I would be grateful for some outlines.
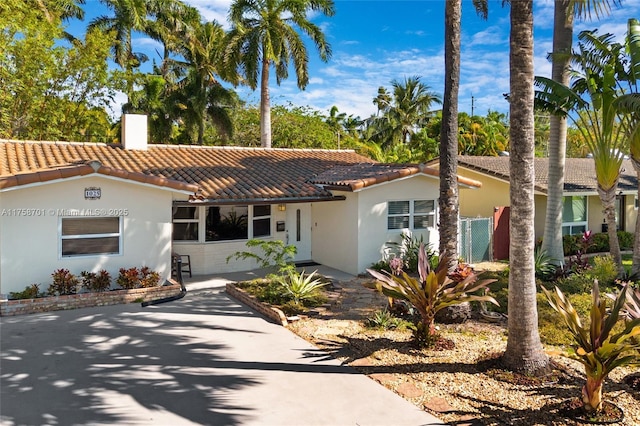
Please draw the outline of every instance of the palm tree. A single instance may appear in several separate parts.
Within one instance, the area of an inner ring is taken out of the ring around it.
[[[210,119],[223,135],[231,136],[232,125],[228,109],[235,100],[234,93],[221,85],[218,76],[234,83],[236,82],[234,73],[224,67],[222,58],[224,53],[226,37],[221,25],[214,21],[198,25],[194,29],[182,43],[178,50],[185,61],[173,61],[174,65],[178,66],[182,69],[184,77],[176,83],[176,88],[173,92],[173,100],[181,111],[179,115],[188,127],[196,129],[196,140],[201,146],[204,142],[204,133],[206,121]]]
[[[154,19],[147,21],[147,25],[145,31],[151,38],[162,43],[163,47],[162,58],[162,63],[160,69],[162,77],[168,79],[170,60],[170,53],[178,50],[180,45],[201,21],[201,16],[196,8],[186,5],[180,0],[153,0],[148,3],[149,13]]]
[[[448,267],[453,268],[458,256],[458,227],[459,205],[457,178],[458,130],[458,97],[460,73],[460,50],[461,0],[447,0],[445,6],[445,79],[439,154],[439,176],[440,180],[439,195],[439,253],[448,253],[452,263]],[[488,12],[486,0],[474,0],[473,4],[477,12],[483,19],[487,18]]]
[[[565,117],[552,114],[549,125],[549,135],[548,156],[549,166],[547,202],[542,249],[547,253],[554,263],[559,264],[563,261],[562,219],[567,130],[567,121]],[[620,0],[555,0],[554,13],[553,52],[551,56],[552,62],[552,79],[566,86],[570,79],[570,54],[572,49],[574,16],[581,17],[590,17],[592,9],[596,17],[609,12],[611,5],[618,5]]]
[[[534,97],[533,84],[534,80],[533,59],[533,0],[511,1],[510,60],[510,138],[512,154],[509,158],[510,174],[510,202],[511,206],[510,227],[510,269],[508,293],[508,336],[507,347],[502,359],[505,366],[510,369],[536,375],[549,371],[549,360],[543,349],[539,336],[534,263]]]
[[[377,111],[376,116],[379,116],[381,111],[385,110],[391,103],[392,98],[388,91],[385,87],[381,86],[378,89],[378,94],[373,100],[373,104],[377,106]]]
[[[448,269],[453,269],[458,258],[458,231],[459,199],[457,179],[458,129],[458,98],[460,71],[461,0],[448,0],[445,5],[445,75],[444,94],[440,140],[439,176],[440,180],[439,189],[439,252],[448,254],[451,261]]]
[[[375,130],[374,139],[380,142],[384,148],[392,147],[398,144],[405,144],[409,143],[412,135],[427,122],[431,114],[431,108],[434,103],[438,104],[442,102],[439,96],[430,90],[429,86],[421,82],[418,76],[405,78],[402,82],[395,80],[391,82],[393,90],[390,102],[382,101],[378,104],[381,108],[382,115],[372,117],[372,124]],[[374,98],[374,104],[378,98]]]
[[[623,116],[621,121],[625,131],[626,135],[629,140],[630,154],[631,161],[636,172],[639,183],[640,181],[640,62],[640,23],[635,19],[628,20],[628,29],[626,41],[626,47],[629,57],[627,75],[626,79],[629,85],[628,92],[618,97],[615,101],[616,108]],[[635,234],[632,261],[631,275],[640,275],[640,214],[636,219]],[[640,185],[638,188],[638,197],[640,200]]]
[[[537,77],[536,83],[541,89],[536,95],[540,105],[556,114],[568,117],[577,127],[593,155],[599,194],[603,207],[605,219],[608,229],[610,253],[620,272],[623,272],[615,218],[616,190],[620,174],[623,158],[621,149],[625,141],[625,126],[620,124],[621,117],[615,103],[623,92],[619,79],[626,79],[624,67],[624,46],[618,43],[613,43],[613,37],[610,33],[598,37],[595,31],[584,31],[579,35],[578,50],[571,55],[572,71],[576,76],[570,87],[546,78]]]
[[[134,89],[134,69],[140,66],[141,62],[147,61],[147,57],[143,54],[133,52],[132,39],[132,35],[133,31],[144,31],[147,27],[147,16],[148,12],[146,0],[100,0],[104,5],[113,10],[114,16],[100,15],[90,22],[88,29],[98,28],[106,32],[114,31],[115,35],[114,43],[112,48],[115,62],[124,69],[127,82],[127,98],[131,97]]]
[[[310,38],[318,49],[321,60],[327,62],[331,55],[331,49],[320,27],[311,22],[307,16],[309,12],[319,12],[327,16],[333,16],[335,12],[333,0],[235,0],[231,6],[229,16],[233,26],[228,36],[226,60],[233,66],[240,68],[249,86],[254,90],[258,84],[258,74],[260,74],[260,84],[261,146],[271,148],[271,121],[269,89],[269,70],[274,66],[277,84],[288,77],[289,65],[294,65],[298,86],[302,91],[307,85],[309,80],[308,69],[308,55],[304,42],[296,28]]]

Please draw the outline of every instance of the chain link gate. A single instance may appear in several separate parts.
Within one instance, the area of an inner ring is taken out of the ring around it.
[[[460,256],[468,263],[473,263],[492,260],[492,248],[493,218],[461,218],[459,223],[460,235]]]

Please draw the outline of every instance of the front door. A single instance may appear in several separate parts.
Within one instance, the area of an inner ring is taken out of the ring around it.
[[[287,204],[286,227],[286,245],[294,245],[297,249],[297,254],[294,261],[300,261],[311,260],[311,208],[310,204],[299,204]]]

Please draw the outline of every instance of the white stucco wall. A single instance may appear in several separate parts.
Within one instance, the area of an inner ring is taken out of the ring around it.
[[[387,230],[387,202],[405,200],[434,200],[436,209],[434,223],[436,227],[418,231],[412,231],[414,237],[418,238],[422,235],[425,243],[429,243],[434,250],[438,250],[439,242],[439,234],[437,229],[438,213],[439,179],[424,175],[418,175],[408,178],[367,188],[359,193],[359,208],[360,212],[359,223],[358,273],[363,272],[374,263],[382,259],[387,241],[400,242],[402,238],[402,230]]]
[[[338,195],[344,195],[348,198],[343,201],[320,202],[312,204],[312,257],[314,261],[351,274],[357,274],[358,246],[359,246],[358,193],[341,193]]]
[[[246,245],[247,240],[219,241],[205,241],[205,228],[206,206],[197,206],[200,210],[198,214],[199,220],[199,241],[173,241],[173,251],[181,255],[189,255],[193,275],[203,275],[244,271],[258,268],[258,263],[252,259],[239,260],[231,259],[227,263],[226,258],[238,252],[250,251]],[[286,221],[286,211],[282,212],[278,210],[278,205],[274,204],[271,208],[271,235],[260,239],[286,241],[286,231],[277,231],[277,221]],[[257,248],[252,251],[260,256],[264,253]],[[287,206],[294,209],[295,204]]]
[[[187,195],[151,186],[94,174],[87,176],[28,187],[17,187],[11,190],[0,192],[0,212],[4,212],[0,219],[0,293],[6,294],[13,291],[21,291],[31,283],[40,283],[40,291],[45,291],[51,283],[51,275],[56,269],[65,268],[78,277],[82,270],[95,271],[105,269],[110,272],[114,282],[117,277],[119,268],[141,267],[146,266],[160,273],[163,281],[170,275],[171,261],[171,207],[173,198],[186,199]],[[60,237],[60,222],[65,210],[102,209],[113,210],[123,218],[122,253],[118,255],[105,255],[70,257],[61,257],[59,245]],[[88,187],[101,187],[102,197],[98,200],[85,200],[83,190]],[[27,216],[14,213],[23,209],[34,209],[35,215]]]
[[[343,192],[335,192],[336,195],[344,195],[347,200],[313,204],[313,247],[312,254],[315,261],[352,274],[362,273],[374,263],[382,259],[388,242],[400,242],[402,230],[387,230],[387,202],[405,200],[433,200],[437,203],[439,192],[438,179],[423,175],[418,175],[408,178],[369,187],[355,193]],[[439,242],[437,228],[412,233],[416,237],[423,235],[425,243],[430,243],[436,250]],[[436,209],[435,219],[436,223],[438,214]]]

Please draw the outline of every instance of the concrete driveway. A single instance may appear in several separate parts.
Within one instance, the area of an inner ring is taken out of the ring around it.
[[[341,365],[286,329],[268,322],[246,307],[229,298],[221,288],[203,288],[189,292],[182,300],[143,308],[138,304],[111,306],[15,317],[3,317],[0,332],[0,424],[5,425],[279,425],[426,425],[442,423],[354,369]]]

